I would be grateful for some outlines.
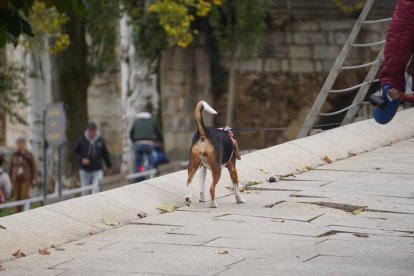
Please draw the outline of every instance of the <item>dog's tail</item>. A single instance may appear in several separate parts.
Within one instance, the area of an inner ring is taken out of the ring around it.
[[[195,111],[195,120],[197,128],[197,131],[201,137],[205,137],[206,133],[205,132],[205,128],[203,120],[202,115],[203,110],[211,114],[218,114],[208,103],[204,101],[200,101],[196,106]]]

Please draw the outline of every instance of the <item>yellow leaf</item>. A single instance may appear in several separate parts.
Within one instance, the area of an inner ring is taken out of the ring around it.
[[[171,213],[175,211],[175,210],[179,208],[177,206],[173,206],[168,204],[161,204],[156,207],[156,208],[162,212],[160,213]]]
[[[332,160],[326,155],[321,159],[324,161],[329,164],[330,163],[332,163]]]

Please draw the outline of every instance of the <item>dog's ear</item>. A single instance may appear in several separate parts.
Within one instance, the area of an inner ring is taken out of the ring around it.
[[[203,101],[202,102],[203,106],[205,111],[209,113],[215,115],[219,113],[213,109],[207,102]]]

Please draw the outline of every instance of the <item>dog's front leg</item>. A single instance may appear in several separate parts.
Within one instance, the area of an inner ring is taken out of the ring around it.
[[[199,182],[200,188],[200,195],[199,202],[204,202],[206,201],[205,194],[205,184],[206,174],[207,170],[205,166],[202,165],[200,168]]]

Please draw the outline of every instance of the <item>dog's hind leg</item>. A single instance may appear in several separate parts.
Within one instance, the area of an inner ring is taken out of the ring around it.
[[[192,191],[192,185],[191,187],[193,177],[197,170],[200,165],[201,161],[199,158],[192,158],[188,166],[188,173],[187,184],[187,188],[185,196],[185,201],[187,206],[189,206],[191,203]]]
[[[202,165],[200,168],[199,182],[200,186],[200,195],[199,202],[204,202],[206,201],[205,196],[205,184],[206,174],[207,170],[205,166]]]
[[[213,169],[212,167],[212,179],[213,177],[212,183],[210,188],[211,202],[210,207],[213,208],[218,208],[218,206],[215,197],[215,188],[221,176],[221,168],[217,168]]]
[[[238,183],[238,176],[237,171],[233,162],[229,162],[229,163],[227,166],[228,169],[230,174],[230,177],[234,187],[234,191],[235,197],[237,203],[244,203],[245,201],[242,197],[240,191]]]

